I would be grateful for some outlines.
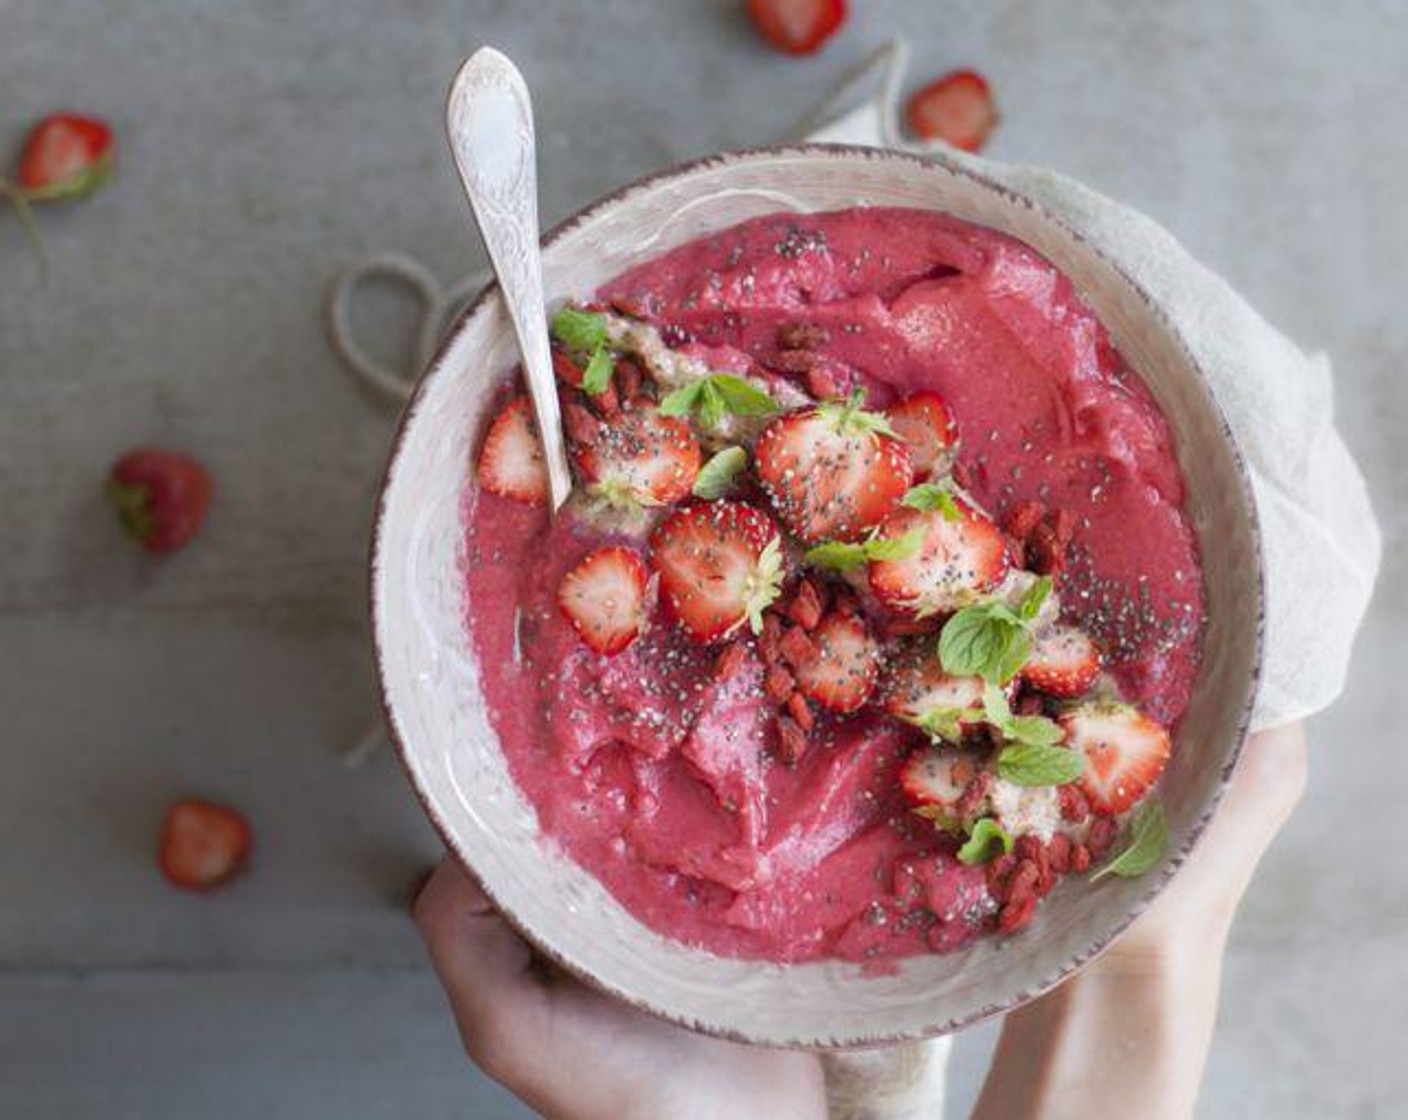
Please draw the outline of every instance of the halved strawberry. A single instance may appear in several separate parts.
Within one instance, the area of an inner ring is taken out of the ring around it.
[[[846,0],[748,0],[747,11],[758,29],[778,50],[797,55],[810,54],[839,29],[846,16]]]
[[[737,501],[720,500],[695,504],[676,510],[657,526],[650,538],[652,567],[659,573],[661,595],[675,617],[691,636],[704,643],[730,634],[748,621],[756,632],[762,625],[762,611],[778,598],[784,572],[780,536],[772,519],[759,509]]]
[[[927,139],[940,139],[959,149],[975,152],[980,150],[999,119],[998,113],[986,79],[973,70],[959,70],[947,74],[916,92],[909,101],[906,113],[909,125],[916,134]]]
[[[55,114],[42,119],[31,130],[22,153],[19,166],[19,185],[26,200],[34,202],[80,198],[92,193],[112,175],[114,137],[109,126],[101,120],[69,114]]]
[[[908,446],[912,464],[917,475],[927,475],[947,457],[957,440],[956,426],[946,404],[938,394],[925,389],[886,409],[891,427]]]
[[[829,710],[844,713],[857,711],[875,690],[879,668],[879,647],[860,616],[831,613],[808,636],[816,652],[815,656],[794,669],[797,685],[803,694]]]
[[[1167,730],[1153,719],[1128,705],[1116,703],[1088,703],[1079,706],[1061,717],[1060,722],[1066,733],[1066,746],[1085,755],[1085,763],[1079,782],[1092,811],[1108,815],[1119,814],[1136,803],[1161,774],[1170,756],[1171,744]]]
[[[899,781],[905,799],[914,810],[945,830],[962,831],[986,811],[988,804],[983,792],[982,761],[977,752],[945,746],[925,746],[915,751],[900,768]]]
[[[491,423],[482,446],[478,463],[478,477],[482,488],[497,495],[533,505],[546,505],[548,497],[548,480],[546,466],[530,399],[525,395],[517,395],[504,406]]]
[[[589,553],[562,578],[556,598],[561,609],[585,643],[598,654],[613,655],[625,649],[638,637],[645,625],[647,572],[636,551],[623,546],[606,546]]]
[[[889,714],[906,721],[940,732],[945,722],[948,730],[960,733],[983,723],[984,681],[978,676],[953,676],[945,672],[929,642],[912,656],[900,659],[890,669],[885,686],[884,707]],[[965,717],[959,717],[958,713],[971,713]],[[956,738],[957,734],[944,737]]]
[[[672,504],[689,496],[700,466],[701,449],[687,418],[661,415],[654,406],[642,404],[598,426],[591,442],[573,441],[574,458],[587,483],[589,492],[614,504],[655,506]]]
[[[185,889],[205,890],[227,882],[243,869],[252,845],[252,831],[243,815],[231,807],[194,799],[175,802],[167,811],[159,841],[158,860],[161,870],[172,883]]]
[[[858,395],[845,402],[827,403],[789,413],[772,422],[759,436],[754,451],[757,473],[780,519],[793,534],[810,544],[829,539],[854,541],[892,512],[913,481],[913,469],[906,445],[892,434],[884,416],[862,410]]]
[[[1088,690],[1099,674],[1101,665],[1099,651],[1089,636],[1077,627],[1059,624],[1037,633],[1034,637],[1031,654],[1021,670],[1021,677],[1029,685],[1052,696],[1070,698],[1079,696]]]
[[[868,574],[870,585],[877,597],[887,605],[921,617],[960,608],[997,586],[1007,573],[1009,562],[1005,540],[997,525],[962,499],[954,499],[961,516],[950,522],[941,510],[925,511],[904,507],[887,517],[878,530],[877,539],[898,539],[919,528],[923,534],[919,551],[902,559],[870,561]]]

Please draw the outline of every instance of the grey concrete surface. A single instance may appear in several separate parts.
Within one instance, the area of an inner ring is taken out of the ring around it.
[[[1408,767],[1400,726],[1408,491],[1408,317],[1403,316],[1407,170],[1408,6],[1400,3],[857,0],[849,30],[818,58],[794,62],[757,46],[733,2],[344,0],[0,0],[0,150],[18,144],[29,119],[62,105],[99,111],[114,121],[123,145],[118,182],[92,201],[41,215],[53,273],[41,289],[14,221],[0,215],[0,1066],[0,1114],[9,1117],[512,1117],[523,1112],[465,1066],[400,901],[437,846],[388,757],[348,773],[335,754],[374,714],[361,589],[368,511],[394,416],[349,381],[324,344],[321,304],[329,275],[369,249],[404,248],[449,279],[479,260],[439,133],[443,89],[459,57],[486,40],[514,54],[532,82],[540,116],[544,218],[552,220],[611,186],[678,158],[770,139],[790,126],[849,65],[896,31],[912,37],[918,78],[958,64],[977,64],[992,76],[1006,117],[991,154],[1054,166],[1153,213],[1301,342],[1334,355],[1341,423],[1364,464],[1388,535],[1387,564],[1347,697],[1314,724],[1313,780],[1305,805],[1270,855],[1238,921],[1201,1115],[1384,1118],[1403,1114],[1408,864],[1402,859]],[[187,553],[153,564],[120,541],[97,495],[107,462],[130,444],[189,446],[213,467],[219,492],[207,533]],[[158,880],[150,856],[162,803],[190,789],[244,804],[260,835],[256,873],[217,898],[181,897]],[[970,1102],[992,1033],[959,1040],[954,1101]],[[372,331],[389,353],[404,345],[406,307],[369,296]]]

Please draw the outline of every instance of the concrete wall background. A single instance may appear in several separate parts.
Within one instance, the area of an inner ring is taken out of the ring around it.
[[[523,1112],[467,1067],[400,902],[437,847],[389,756],[349,773],[335,755],[375,714],[363,609],[364,537],[393,414],[350,382],[324,343],[324,287],[335,270],[368,250],[403,248],[449,279],[481,260],[439,131],[444,87],[460,57],[487,40],[510,52],[531,79],[539,112],[545,223],[635,175],[684,157],[775,138],[829,89],[846,67],[897,31],[913,40],[916,80],[961,64],[991,75],[1006,117],[991,155],[1053,166],[1151,212],[1303,344],[1335,357],[1341,423],[1364,465],[1388,535],[1387,564],[1347,697],[1314,725],[1312,790],[1248,897],[1228,962],[1225,1001],[1202,1107],[1205,1117],[1386,1117],[1401,1112],[1408,1072],[1396,1056],[1408,968],[1408,866],[1401,858],[1408,773],[1396,704],[1404,635],[1408,320],[1403,314],[1408,168],[1408,6],[1401,3],[1157,3],[857,0],[849,30],[818,58],[798,63],[760,48],[732,2],[509,0],[181,0],[0,0],[0,149],[18,145],[31,118],[66,105],[111,117],[122,143],[119,181],[87,204],[43,214],[53,276],[39,289],[15,222],[0,214],[0,982],[0,1110],[6,1117],[511,1117]],[[200,546],[155,566],[122,544],[101,504],[98,481],[116,453],[144,441],[196,448],[216,473],[218,500]],[[192,789],[245,805],[260,836],[258,872],[217,898],[180,897],[156,876],[149,856],[161,806]],[[954,1100],[971,1101],[992,1032],[959,1039]],[[397,299],[368,297],[373,333],[393,353],[409,319]]]

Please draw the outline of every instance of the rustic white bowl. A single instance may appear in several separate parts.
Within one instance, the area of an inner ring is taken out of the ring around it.
[[[474,872],[504,913],[547,957],[601,989],[674,1021],[715,1034],[764,1044],[815,1047],[867,1046],[952,1031],[1032,999],[1093,958],[1118,935],[1161,889],[1190,850],[1224,790],[1247,727],[1260,659],[1262,598],[1259,543],[1247,479],[1228,429],[1186,347],[1148,296],[1081,237],[1030,200],[962,169],[897,153],[829,146],[799,146],[723,155],[650,176],[584,209],[545,238],[544,267],[549,299],[585,295],[624,269],[701,234],[777,210],[818,211],[870,204],[937,209],[1009,233],[1037,249],[1071,277],[1155,395],[1172,425],[1203,557],[1209,615],[1201,672],[1163,787],[1172,838],[1163,865],[1142,879],[1063,883],[1016,938],[985,937],[963,952],[904,959],[893,975],[865,975],[857,966],[836,962],[782,966],[723,958],[670,941],[639,923],[590,876],[542,839],[533,811],[512,782],[486,711],[479,668],[465,631],[464,513],[474,445],[491,389],[516,358],[509,325],[494,288],[487,291],[457,320],[402,418],[381,496],[372,555],[372,607],[383,698],[394,739],[419,797],[449,848]]]

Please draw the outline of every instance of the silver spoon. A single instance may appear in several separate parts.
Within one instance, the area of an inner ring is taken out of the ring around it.
[[[486,46],[467,58],[450,86],[446,114],[447,133],[452,153],[518,341],[546,458],[552,509],[558,510],[572,488],[550,353],[539,246],[534,125],[528,88],[520,72],[505,55]]]

